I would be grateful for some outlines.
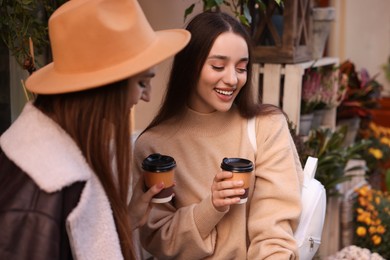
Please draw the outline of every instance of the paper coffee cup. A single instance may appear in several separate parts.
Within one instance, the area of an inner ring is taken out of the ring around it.
[[[222,161],[221,165],[221,169],[225,171],[229,171],[233,173],[233,176],[229,179],[227,180],[242,180],[244,183],[243,187],[245,191],[245,192],[241,197],[240,195],[240,200],[238,204],[246,203],[248,198],[251,175],[251,174],[254,168],[253,163],[249,160],[241,158],[224,158]]]
[[[150,155],[144,159],[142,163],[142,167],[144,171],[144,179],[146,187],[149,188],[156,184],[163,182],[165,186],[160,192],[153,197],[151,201],[155,203],[163,203],[171,201],[173,195],[174,173],[174,169],[176,166],[176,162],[172,157],[156,153]]]

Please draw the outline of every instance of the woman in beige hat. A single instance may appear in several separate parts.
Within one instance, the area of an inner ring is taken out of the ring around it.
[[[129,188],[131,179],[129,175],[131,147],[130,141],[130,108],[141,99],[149,101],[150,81],[154,74],[153,66],[181,50],[189,40],[190,34],[184,30],[153,31],[136,0],[72,0],[61,6],[49,19],[49,31],[53,56],[53,62],[35,72],[26,80],[26,88],[38,95],[34,101],[27,103],[20,116],[0,138],[0,259],[135,259],[131,230],[141,223],[151,197],[163,188],[163,184],[155,186],[128,205]]]

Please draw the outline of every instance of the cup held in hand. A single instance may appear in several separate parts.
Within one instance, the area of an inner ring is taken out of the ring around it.
[[[176,162],[172,157],[156,153],[150,155],[144,159],[142,163],[142,167],[144,171],[144,178],[146,187],[149,188],[156,184],[163,182],[165,186],[159,193],[155,195],[151,201],[155,203],[163,203],[168,202],[172,199],[173,195],[174,171],[175,166],[176,168]]]
[[[225,171],[229,171],[233,173],[233,176],[228,180],[242,180],[244,183],[243,188],[246,192],[244,194],[240,196],[240,200],[238,204],[246,203],[248,198],[251,175],[251,174],[254,168],[253,163],[249,160],[241,158],[224,158],[222,161],[221,165],[221,169]]]

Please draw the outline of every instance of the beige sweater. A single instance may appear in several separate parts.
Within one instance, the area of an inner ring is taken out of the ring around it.
[[[134,171],[136,178],[142,173],[141,164],[144,157],[156,152],[174,157],[177,164],[175,175],[175,196],[172,203],[159,204],[152,209],[148,222],[141,230],[141,242],[148,251],[159,259],[278,259],[298,259],[296,243],[293,234],[300,212],[300,183],[302,179],[302,170],[293,141],[290,135],[286,120],[283,115],[256,117],[257,157],[251,145],[247,132],[247,119],[242,118],[234,107],[229,112],[224,113],[218,112],[205,115],[188,109],[185,119],[175,123],[167,122],[143,134],[136,142],[134,157]],[[213,206],[211,199],[211,187],[215,173],[221,171],[220,165],[223,157],[243,157],[255,162],[255,170],[252,177],[248,203],[231,206],[229,212],[219,212]]]

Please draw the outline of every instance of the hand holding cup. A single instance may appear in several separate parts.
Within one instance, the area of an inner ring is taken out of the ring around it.
[[[230,205],[235,204],[239,204],[246,203],[248,198],[249,190],[249,186],[252,170],[253,172],[253,164],[250,160],[239,158],[224,158],[221,164],[221,168],[223,171],[219,173],[215,176],[214,181],[212,187],[212,193],[213,203],[215,208],[220,211],[224,211],[228,210]]]

